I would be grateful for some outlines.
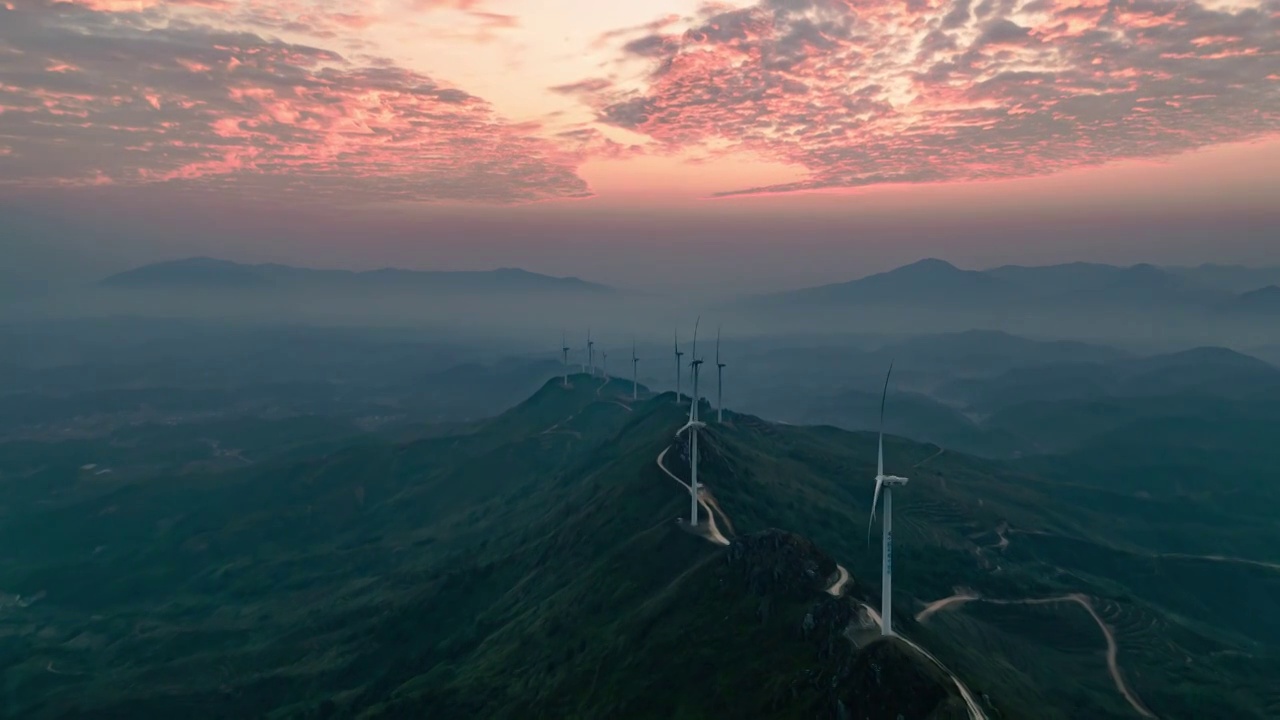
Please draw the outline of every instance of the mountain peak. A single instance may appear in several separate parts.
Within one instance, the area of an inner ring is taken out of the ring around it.
[[[958,267],[947,261],[937,258],[925,258],[898,268],[898,270],[910,270],[908,269],[922,270],[961,271]]]
[[[728,562],[742,572],[751,591],[759,595],[779,594],[803,599],[823,590],[830,585],[830,579],[837,571],[837,564],[809,539],[793,533],[773,528],[736,538],[728,548]]]

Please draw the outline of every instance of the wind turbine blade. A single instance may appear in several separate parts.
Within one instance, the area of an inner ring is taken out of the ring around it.
[[[882,392],[882,400],[880,410],[878,449],[877,477],[883,476],[884,472],[883,451],[883,440],[884,418],[885,404],[887,396],[887,390],[893,367],[893,362],[891,361]],[[877,485],[877,495],[879,490],[879,485]]]
[[[882,486],[882,478],[877,478],[873,499],[873,506],[869,520],[867,541],[869,547],[872,529],[876,515],[876,509],[878,505],[878,500]]]
[[[720,362],[720,346],[721,330],[718,325],[717,331],[717,335],[715,357],[715,361],[718,366]]]
[[[877,473],[877,478],[883,477],[884,473],[883,450],[883,430],[881,430],[879,435],[878,444]]]

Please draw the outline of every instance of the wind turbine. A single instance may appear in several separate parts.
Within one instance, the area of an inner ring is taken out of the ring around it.
[[[607,351],[602,351],[602,374],[607,383],[608,380],[607,365]]]
[[[593,377],[595,373],[594,358],[594,353],[593,349],[594,343],[591,339],[590,328],[588,330],[587,342],[588,356],[588,360],[590,367],[590,372]]]
[[[882,562],[882,587],[881,624],[883,636],[893,636],[891,611],[892,549],[892,487],[896,485],[906,485],[908,478],[884,474],[883,441],[883,423],[886,394],[893,366],[891,362],[885,381],[881,404],[876,483],[873,499],[873,505],[868,527],[868,546],[872,526],[874,522],[876,508],[882,487],[884,491],[884,508]]]
[[[568,354],[570,349],[567,345],[567,341],[566,334],[562,330],[562,347],[563,369],[563,385],[566,389],[568,386]]]
[[[679,350],[678,341],[678,330],[673,331],[675,360],[676,366],[676,401],[678,405],[681,397],[680,388],[681,366],[681,358],[684,353]]]
[[[699,319],[695,324],[692,354],[693,358],[691,365],[693,377],[693,396],[691,401],[689,421],[676,432],[677,437],[687,430],[691,433],[690,448],[691,481],[690,485],[691,495],[691,526],[696,528],[698,515],[698,482],[697,478],[698,458],[698,430],[707,426],[698,419],[698,392],[697,388],[698,370],[702,362],[696,358],[696,338]]]
[[[720,361],[720,329],[718,326],[715,358],[717,369],[718,395],[717,398],[717,423],[723,423],[723,385],[722,380],[723,370],[727,365]]]
[[[633,351],[632,355],[633,371],[633,401],[638,398],[638,384],[637,380],[638,374],[638,365],[639,359],[636,354],[635,342],[633,338]]]

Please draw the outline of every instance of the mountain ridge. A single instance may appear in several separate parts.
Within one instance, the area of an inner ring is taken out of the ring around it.
[[[1258,269],[1250,275],[1240,270],[1240,280],[1234,286],[1216,276],[1234,271],[1213,266],[1206,268],[1165,268],[1147,262],[1126,266],[1079,262],[1035,266],[1007,265],[972,271],[936,258],[928,258],[892,269],[845,281],[751,296],[743,301],[748,307],[767,307],[879,304],[908,306],[946,301],[949,308],[1030,307],[1059,303],[1096,306],[1119,305],[1160,308],[1179,307],[1207,309],[1249,296],[1238,288],[1240,282],[1248,282],[1248,277],[1270,278],[1270,269]]]
[[[1262,656],[1253,668],[1229,664],[1230,652],[1254,652],[1243,617],[1198,612],[1195,577],[1212,586],[1255,580],[1265,567],[1193,568],[1165,559],[1158,579],[1185,592],[1172,600],[1129,565],[1146,562],[1134,537],[1172,537],[1172,528],[1215,552],[1224,537],[1201,517],[1216,512],[1163,493],[1145,505],[1122,486],[1056,482],[1014,467],[890,436],[885,438],[885,469],[912,477],[895,501],[895,623],[901,638],[881,641],[868,611],[879,570],[878,539],[864,535],[876,462],[876,433],[781,425],[729,410],[699,436],[705,501],[731,539],[725,548],[687,530],[688,445],[674,436],[689,407],[668,391],[630,400],[631,383],[578,374],[546,380],[529,398],[499,415],[441,435],[404,442],[365,441],[318,457],[226,474],[167,477],[97,497],[14,513],[0,525],[0,546],[22,546],[21,566],[0,565],[0,588],[40,600],[21,609],[23,626],[40,627],[3,648],[19,692],[9,700],[23,717],[277,717],[295,720],[441,717],[445,718],[758,717],[782,720],[818,717],[1126,717],[1129,693],[1163,717],[1193,702],[1205,717],[1266,717],[1272,661]],[[988,600],[927,615],[960,587]],[[978,713],[966,713],[941,664],[972,689]],[[1126,500],[1126,523],[1092,501]],[[1118,671],[1108,674],[1105,637],[1118,644]],[[838,566],[851,576],[841,589],[828,575]],[[1215,692],[1229,666],[1233,693]],[[1079,607],[1054,601],[1080,596]]]
[[[442,290],[511,291],[554,290],[595,293],[612,293],[614,288],[573,277],[556,277],[510,267],[482,270],[453,271],[415,270],[388,267],[364,271],[307,268],[276,263],[247,264],[207,257],[193,257],[144,265],[112,275],[99,282],[101,286],[125,289],[186,289],[205,288],[276,289],[321,288]]]

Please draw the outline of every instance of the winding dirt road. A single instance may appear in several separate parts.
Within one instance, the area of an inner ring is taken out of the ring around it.
[[[826,591],[830,595],[838,597],[849,580],[850,576],[846,568],[837,564],[838,576],[836,580]]]
[[[939,447],[937,452],[912,466],[913,469],[918,468],[940,456],[945,453],[945,448]]]
[[[894,637],[904,642],[932,662],[951,679],[966,704],[971,720],[989,720],[968,687],[939,660],[935,656],[913,641],[895,632]],[[883,626],[882,616],[872,607],[864,603],[859,604],[879,627]]]
[[[924,622],[935,613],[953,604],[962,603],[981,599],[979,595],[962,593],[935,601],[927,605],[915,618],[917,622]]]
[[[719,545],[725,546],[729,545],[729,540],[721,533],[716,524],[714,512],[699,492],[698,502],[705,512],[706,520],[706,537],[711,541]],[[664,464],[665,456],[672,446],[667,446],[657,457],[657,465],[665,474],[683,486],[687,493],[691,491],[691,486],[666,468]]]
[[[989,720],[971,692],[963,682],[934,656],[910,639],[897,635],[897,637],[932,662],[952,680],[967,706],[971,720]],[[698,503],[706,512],[708,520],[706,537],[710,541],[726,547],[730,542],[720,533],[715,521],[715,515],[712,511],[713,505],[728,525],[729,520],[712,497],[708,493],[705,499],[701,492]],[[841,565],[837,565],[838,575],[836,581],[825,591],[830,595],[838,597],[850,579],[850,573]],[[687,493],[691,486],[666,468],[664,462],[666,455],[672,446],[668,446],[656,457],[656,464],[666,475],[681,485]],[[882,625],[881,615],[867,604],[861,605],[878,626]],[[709,504],[706,498],[711,498]]]
[[[580,432],[572,430],[564,430],[558,429],[563,425],[571,421],[581,414],[581,408],[579,411],[545,429],[539,433],[543,435],[550,434],[569,434],[581,439],[582,436]],[[633,408],[616,399],[600,400],[592,401],[615,405],[629,412],[633,412]],[[601,390],[610,382],[607,380],[596,388],[596,394],[599,398]]]
[[[717,513],[730,531],[734,533],[731,521],[715,499],[703,486],[700,490],[699,504],[704,510],[708,518],[707,532],[706,537],[711,541],[717,544],[727,546],[730,542],[718,529],[715,519]],[[826,589],[827,593],[833,596],[839,596],[850,579],[850,575],[844,566],[837,565],[838,574],[834,583]],[[691,488],[688,484],[666,468],[664,463],[665,457],[671,446],[667,446],[657,457],[657,465],[665,474],[677,482],[688,492]]]
[[[1280,571],[1280,564],[1273,563],[1262,561],[1218,555],[1200,555],[1180,553],[1159,553],[1154,556],[1161,558],[1200,560],[1227,563],[1242,564],[1265,568],[1273,570]]]
[[[1118,646],[1112,630],[1101,618],[1089,597],[1080,593],[1072,593],[1063,596],[1009,600],[986,598],[970,594],[959,594],[930,603],[923,611],[916,616],[917,621],[923,621],[933,614],[950,606],[972,601],[978,601],[1001,605],[1037,605],[1063,603],[1076,603],[1086,610],[1103,633],[1107,647],[1106,656],[1109,672],[1117,689],[1134,710],[1145,718],[1156,718],[1126,683],[1121,673],[1118,663]]]

